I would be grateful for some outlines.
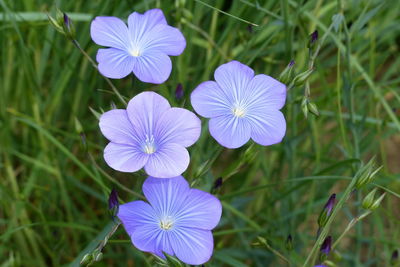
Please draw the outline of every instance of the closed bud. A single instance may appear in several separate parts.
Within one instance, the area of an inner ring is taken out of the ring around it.
[[[211,193],[214,194],[219,190],[222,185],[223,181],[223,178],[222,177],[218,177],[214,182],[213,186],[211,190]]]
[[[390,262],[392,266],[399,266],[400,264],[399,257],[399,253],[398,249],[395,249],[392,254],[391,256],[391,260]]]
[[[63,13],[63,27],[65,35],[71,40],[74,40],[75,38],[75,28],[71,20],[66,13]]]
[[[375,200],[373,204],[370,206],[369,210],[373,211],[373,210],[377,209],[380,205],[386,194],[387,193],[383,193],[379,198]]]
[[[108,205],[109,211],[111,215],[113,218],[117,215],[119,208],[118,194],[116,190],[113,188],[111,191],[111,192],[108,199]]]
[[[371,183],[375,176],[380,170],[383,167],[381,166],[374,170],[375,160],[375,158],[372,158],[371,160],[358,171],[356,175],[356,179],[357,179],[355,187],[358,189],[360,189],[366,185],[370,183]]]
[[[55,18],[54,18],[48,14],[47,14],[50,24],[58,31],[63,34],[65,34],[63,27],[64,23],[64,19],[63,14],[57,7],[56,10],[56,14]]]
[[[183,99],[182,98],[184,95],[183,87],[181,83],[179,83],[176,88],[175,92],[175,96],[177,100]]]
[[[308,100],[307,106],[309,111],[316,116],[319,116],[319,112],[317,107],[316,104],[309,101]]]
[[[362,207],[367,210],[369,210],[372,205],[373,205],[374,201],[375,194],[377,190],[377,188],[374,188],[371,192],[370,191],[364,199],[363,199],[362,203]]]
[[[102,260],[101,259],[103,258],[103,253],[101,252],[96,252],[94,256],[94,260],[98,262]]]
[[[286,240],[285,246],[288,251],[294,250],[293,249],[293,243],[292,236],[289,234]]]
[[[310,38],[308,48],[310,48],[314,46],[318,40],[318,35],[319,35],[317,30],[314,31],[314,32],[310,34]]]
[[[313,73],[314,69],[312,68],[301,73],[296,76],[295,77],[293,81],[295,87],[296,86],[300,86],[305,84],[305,83],[311,75]]]
[[[308,114],[308,104],[307,106],[308,101],[307,97],[303,97],[301,104],[301,108],[304,115],[307,120]]]
[[[86,266],[92,263],[94,259],[92,254],[90,253],[87,254],[86,253],[80,262],[81,265],[85,265]]]
[[[320,228],[324,227],[326,224],[333,209],[335,204],[336,194],[332,194],[325,205],[323,210],[321,212],[318,219],[318,224]]]
[[[329,254],[331,250],[332,242],[332,238],[333,237],[329,236],[327,237],[326,237],[322,245],[321,244],[320,252],[326,255],[326,256],[329,255]]]
[[[295,63],[294,60],[291,60],[290,62],[280,75],[279,78],[279,79],[282,83],[286,84],[290,82],[292,77],[292,73],[293,67]]]

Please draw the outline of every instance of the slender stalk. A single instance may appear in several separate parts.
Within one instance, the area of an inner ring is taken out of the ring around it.
[[[318,250],[329,233],[330,227],[333,221],[337,215],[339,211],[343,206],[349,197],[351,193],[354,188],[356,181],[357,174],[353,178],[348,186],[337,204],[334,208],[332,212],[330,217],[328,219],[326,224],[322,229],[314,245],[304,263],[302,266],[304,267],[311,266],[312,262],[311,259],[313,259],[315,254]]]
[[[98,68],[98,66],[94,60],[84,51],[80,45],[77,40],[72,40],[73,43],[79,50],[89,61],[97,70]],[[123,97],[118,91],[111,81],[111,80],[106,77],[103,76],[106,81],[122,103],[123,103],[126,107],[127,103]]]

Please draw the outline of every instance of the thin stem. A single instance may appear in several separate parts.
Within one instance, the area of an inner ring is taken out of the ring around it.
[[[80,45],[77,40],[72,40],[73,43],[79,50],[89,61],[92,65],[94,67],[98,70],[98,66],[94,60],[84,51]],[[111,81],[111,80],[106,77],[103,76],[106,81],[122,103],[123,103],[126,107],[127,103],[123,97],[118,91]]]

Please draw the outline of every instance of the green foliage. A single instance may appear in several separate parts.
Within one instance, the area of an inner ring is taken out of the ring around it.
[[[325,1],[320,0],[296,1],[210,0],[144,1],[55,1],[61,11],[67,13],[75,29],[74,34],[82,50],[94,59],[98,48],[90,39],[89,30],[91,18],[99,15],[116,16],[126,19],[131,12],[158,7],[164,11],[169,23],[181,29],[187,40],[186,50],[181,56],[173,58],[173,71],[166,83],[158,86],[141,83],[132,77],[112,81],[117,91],[98,72],[74,44],[49,24],[46,14],[57,14],[53,0],[0,0],[0,265],[5,266],[78,266],[84,255],[92,253],[105,239],[107,244],[100,252],[103,258],[93,266],[154,266],[158,261],[154,257],[135,249],[121,226],[110,238],[114,226],[107,209],[108,194],[113,187],[117,189],[121,200],[128,201],[141,198],[141,186],[145,177],[143,173],[125,174],[113,171],[103,162],[102,151],[106,143],[98,128],[98,115],[114,106],[123,109],[125,101],[144,90],[154,90],[168,98],[172,105],[191,109],[190,92],[201,82],[212,78],[215,68],[233,58],[251,66],[257,72],[278,78],[292,59],[296,63],[284,79],[307,76],[290,88],[284,112],[287,122],[287,133],[282,143],[267,147],[249,144],[238,150],[221,149],[211,137],[205,119],[200,141],[190,148],[191,165],[184,175],[195,187],[210,191],[218,177],[222,177],[223,184],[216,192],[223,203],[224,211],[220,225],[215,229],[215,247],[213,259],[205,266],[288,266],[287,260],[294,266],[302,266],[306,259],[315,260],[319,248],[316,242],[318,215],[330,194],[337,193],[340,205],[323,231],[340,241],[326,260],[337,266],[390,266],[393,251],[400,247],[399,209],[400,173],[399,107],[400,107],[399,79],[400,2],[371,0]],[[379,208],[363,214],[362,201],[375,186],[387,192],[379,195]],[[379,173],[371,167],[359,190],[353,192],[360,171],[375,154],[376,166],[383,166]],[[309,35],[317,29],[319,33],[318,42],[308,49]],[[175,100],[175,88],[180,82],[183,86],[184,98]],[[291,234],[290,249],[286,249],[288,234]],[[310,112],[316,116],[303,116]]]

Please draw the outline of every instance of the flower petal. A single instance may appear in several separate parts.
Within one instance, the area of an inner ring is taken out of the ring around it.
[[[155,26],[159,24],[168,24],[163,13],[161,9],[151,9],[142,14],[135,12],[129,15],[128,20],[128,26],[131,40],[133,44],[138,44],[139,40],[141,40],[146,32],[150,31]]]
[[[197,189],[191,189],[183,205],[180,209],[180,211],[177,215],[177,226],[190,227],[207,230],[210,230],[216,227],[219,222],[221,217],[222,209],[221,202],[217,198],[210,194]]]
[[[209,126],[210,134],[216,139],[218,143],[225,147],[230,148],[238,148],[247,143],[250,138],[251,126],[246,119],[236,117],[232,115],[223,115],[215,118],[211,118],[209,122]]]
[[[109,48],[105,49],[99,49],[97,53],[96,59],[99,64],[98,65],[99,72],[103,75],[109,78],[116,79],[124,78],[132,72],[135,64],[135,58],[131,56],[123,50],[118,49],[114,48]]]
[[[126,25],[123,21],[118,18],[114,17],[99,17],[101,16],[95,18],[92,22],[90,31],[93,41],[99,45],[117,48],[122,50],[126,50],[129,43],[130,43],[129,38],[128,29]]]
[[[136,62],[134,66],[133,71],[137,78],[143,82],[151,83],[156,84],[160,84],[166,81],[170,75],[172,68],[172,64],[170,58],[164,53],[152,50],[150,51],[146,51],[138,57],[136,58]]]
[[[152,135],[155,128],[156,123],[165,112],[171,108],[168,102],[165,98],[158,94],[150,91],[146,91],[139,94],[132,98],[129,102],[127,108],[127,113],[130,120],[139,137],[144,141],[146,139],[146,135]]]
[[[260,109],[256,110],[251,110],[248,115],[249,122],[251,123],[251,138],[257,143],[265,146],[275,144],[281,142],[285,134],[286,130],[286,122],[284,117],[281,111],[275,110],[268,110],[264,108],[264,110]]]
[[[259,105],[263,105],[267,106],[271,109],[280,109],[284,106],[286,99],[286,86],[282,83],[269,76],[262,74],[255,76],[251,81],[248,86],[248,90],[250,94],[249,103],[249,108]]]
[[[100,129],[103,135],[109,140],[115,143],[129,144],[137,141],[137,137],[135,133],[135,129],[133,128],[131,123],[128,117],[126,110],[122,109],[115,109],[104,113],[101,115],[99,123]]]
[[[155,224],[144,224],[136,227],[135,230],[131,236],[131,240],[135,247],[143,251],[150,252],[160,257],[165,258],[162,252],[163,251],[171,255],[174,255],[174,253],[168,238],[168,232],[161,230],[158,224],[154,223]]]
[[[148,32],[144,35],[142,40],[140,40],[139,45],[143,51],[159,51],[171,56],[177,56],[181,54],[184,50],[186,46],[186,41],[182,33],[177,28],[162,24],[157,24],[152,30]]]
[[[187,168],[189,164],[190,160],[189,154],[187,150],[181,145],[176,144],[172,143],[167,143],[158,148],[154,153],[150,155],[148,160],[145,166],[145,170],[148,175],[159,178],[169,178],[181,175]]]
[[[104,158],[108,165],[112,168],[118,171],[125,172],[134,172],[140,170],[146,163],[148,159],[148,155],[141,151],[136,143],[129,144],[119,144],[110,142],[104,150]]]
[[[212,81],[206,81],[197,86],[197,88],[192,92],[191,97],[191,103],[196,112],[202,116],[208,118],[216,117],[221,115],[225,115],[231,112],[231,108],[232,104],[229,99],[231,99],[226,94],[219,86],[216,82]]]
[[[193,144],[197,141],[200,135],[201,131],[201,121],[194,113],[182,108],[172,108],[167,111],[164,114],[157,123],[155,130],[155,135],[160,145],[167,143],[174,143],[179,144],[185,147],[191,146]]]
[[[203,264],[209,260],[212,254],[214,244],[213,243],[213,237],[211,231],[193,228],[181,227],[177,227],[177,228],[169,232],[169,236],[171,245],[176,257],[185,263],[193,265],[198,265]]]
[[[214,74],[214,78],[220,87],[225,93],[228,98],[229,102],[233,104],[236,102],[240,102],[244,98],[246,94],[246,90],[249,83],[254,76],[254,71],[247,66],[237,61],[232,61],[222,65],[217,68]]]
[[[126,232],[130,235],[132,235],[134,231],[138,226],[146,224],[157,224],[157,217],[155,212],[153,208],[147,203],[143,201],[132,201],[134,202],[129,202],[125,204],[120,205],[117,216],[121,220]]]
[[[190,190],[188,182],[181,176],[171,178],[163,179],[151,177],[148,177],[143,184],[142,189],[145,196],[156,212],[159,216],[167,214],[172,215],[179,210],[186,198]]]

